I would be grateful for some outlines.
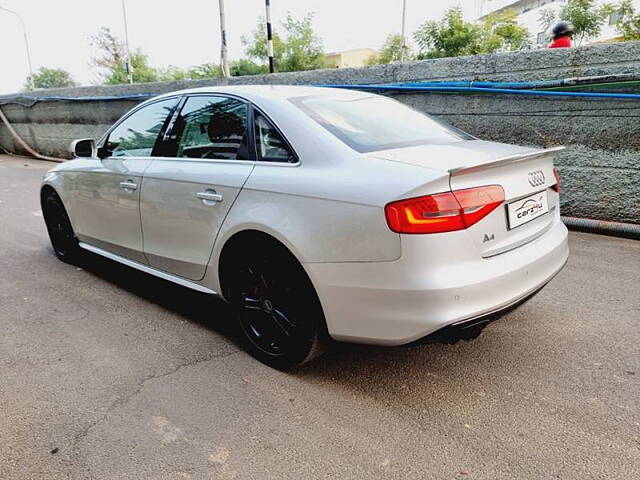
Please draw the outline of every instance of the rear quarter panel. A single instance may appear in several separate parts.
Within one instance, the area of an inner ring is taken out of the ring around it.
[[[384,205],[413,191],[443,191],[449,188],[448,174],[426,168],[375,158],[369,158],[353,150],[287,101],[278,101],[266,98],[252,99],[280,129],[293,148],[299,160],[298,164],[257,163],[219,231],[203,282],[220,292],[218,273],[219,257],[227,241],[236,233],[246,230],[257,230],[270,234],[286,246],[302,264],[328,262],[388,262],[396,260],[401,256],[401,237],[387,227],[384,211]]]
[[[207,273],[207,283],[219,291],[217,268],[221,252],[226,242],[236,233],[246,230],[257,230],[270,234],[286,246],[301,263],[390,262],[399,259],[402,253],[400,236],[388,229],[383,208],[389,202],[415,189],[417,185],[429,184],[433,191],[448,188],[448,175],[422,168],[374,159],[362,159],[355,157],[349,161],[330,163],[326,165],[302,162],[299,166],[257,164],[224,222],[215,244]]]

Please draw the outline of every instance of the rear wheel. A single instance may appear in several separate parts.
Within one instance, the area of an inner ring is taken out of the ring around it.
[[[47,228],[53,249],[57,257],[61,260],[68,263],[76,263],[79,257],[80,249],[67,213],[58,195],[51,188],[43,192],[42,201],[42,207],[43,215]]]
[[[321,306],[314,288],[301,265],[285,248],[275,244],[261,245],[252,244],[252,250],[241,248],[223,266],[223,287],[226,299],[236,313],[240,334],[250,353],[261,362],[278,369],[288,369],[306,362],[320,354],[325,321]]]

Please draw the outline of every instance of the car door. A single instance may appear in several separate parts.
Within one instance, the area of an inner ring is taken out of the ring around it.
[[[144,255],[140,215],[139,199],[143,173],[149,165],[158,138],[180,97],[173,97],[148,104],[132,112],[112,128],[102,143],[101,151],[106,158],[90,159],[80,170],[74,173],[74,226],[80,240],[118,255],[140,263],[147,263]]]
[[[254,167],[254,152],[250,146],[249,105],[244,101],[230,96],[214,95],[194,95],[187,98],[164,139],[170,144],[165,146],[166,157],[153,159],[145,173],[141,193],[141,218],[144,237],[144,251],[151,267],[193,280],[201,280],[204,276],[215,239],[225,217]]]

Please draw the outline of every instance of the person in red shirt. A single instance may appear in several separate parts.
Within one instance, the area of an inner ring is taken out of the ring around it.
[[[553,36],[553,40],[548,46],[548,48],[568,48],[572,47],[572,43],[573,29],[571,25],[567,22],[560,22],[556,24],[552,30]]]

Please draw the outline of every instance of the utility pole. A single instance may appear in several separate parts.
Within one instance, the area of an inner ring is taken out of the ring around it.
[[[227,42],[225,21],[224,4],[224,0],[219,0],[220,19],[221,41],[221,66],[224,77],[230,77],[228,62],[227,51]]]
[[[125,1],[127,0],[122,0],[122,6],[123,16],[125,35],[125,66],[129,84],[133,84],[133,67],[131,64],[131,57],[130,52],[128,31],[127,18],[126,8]]]
[[[401,46],[400,61],[402,62],[405,57],[405,52],[407,47],[406,42],[405,30],[406,18],[406,0],[403,0],[402,10],[402,14],[401,37]]]
[[[19,20],[22,26],[25,45],[28,65],[29,71],[29,81],[31,89],[35,88],[34,78],[34,74],[32,66],[30,50],[27,31],[25,23],[20,14],[12,10],[0,6],[0,10],[5,11],[16,16]]]
[[[270,0],[266,0],[266,11],[267,41],[267,45],[269,61],[269,69],[270,73],[275,73],[274,60],[273,41],[272,34],[272,30],[270,8]]]

